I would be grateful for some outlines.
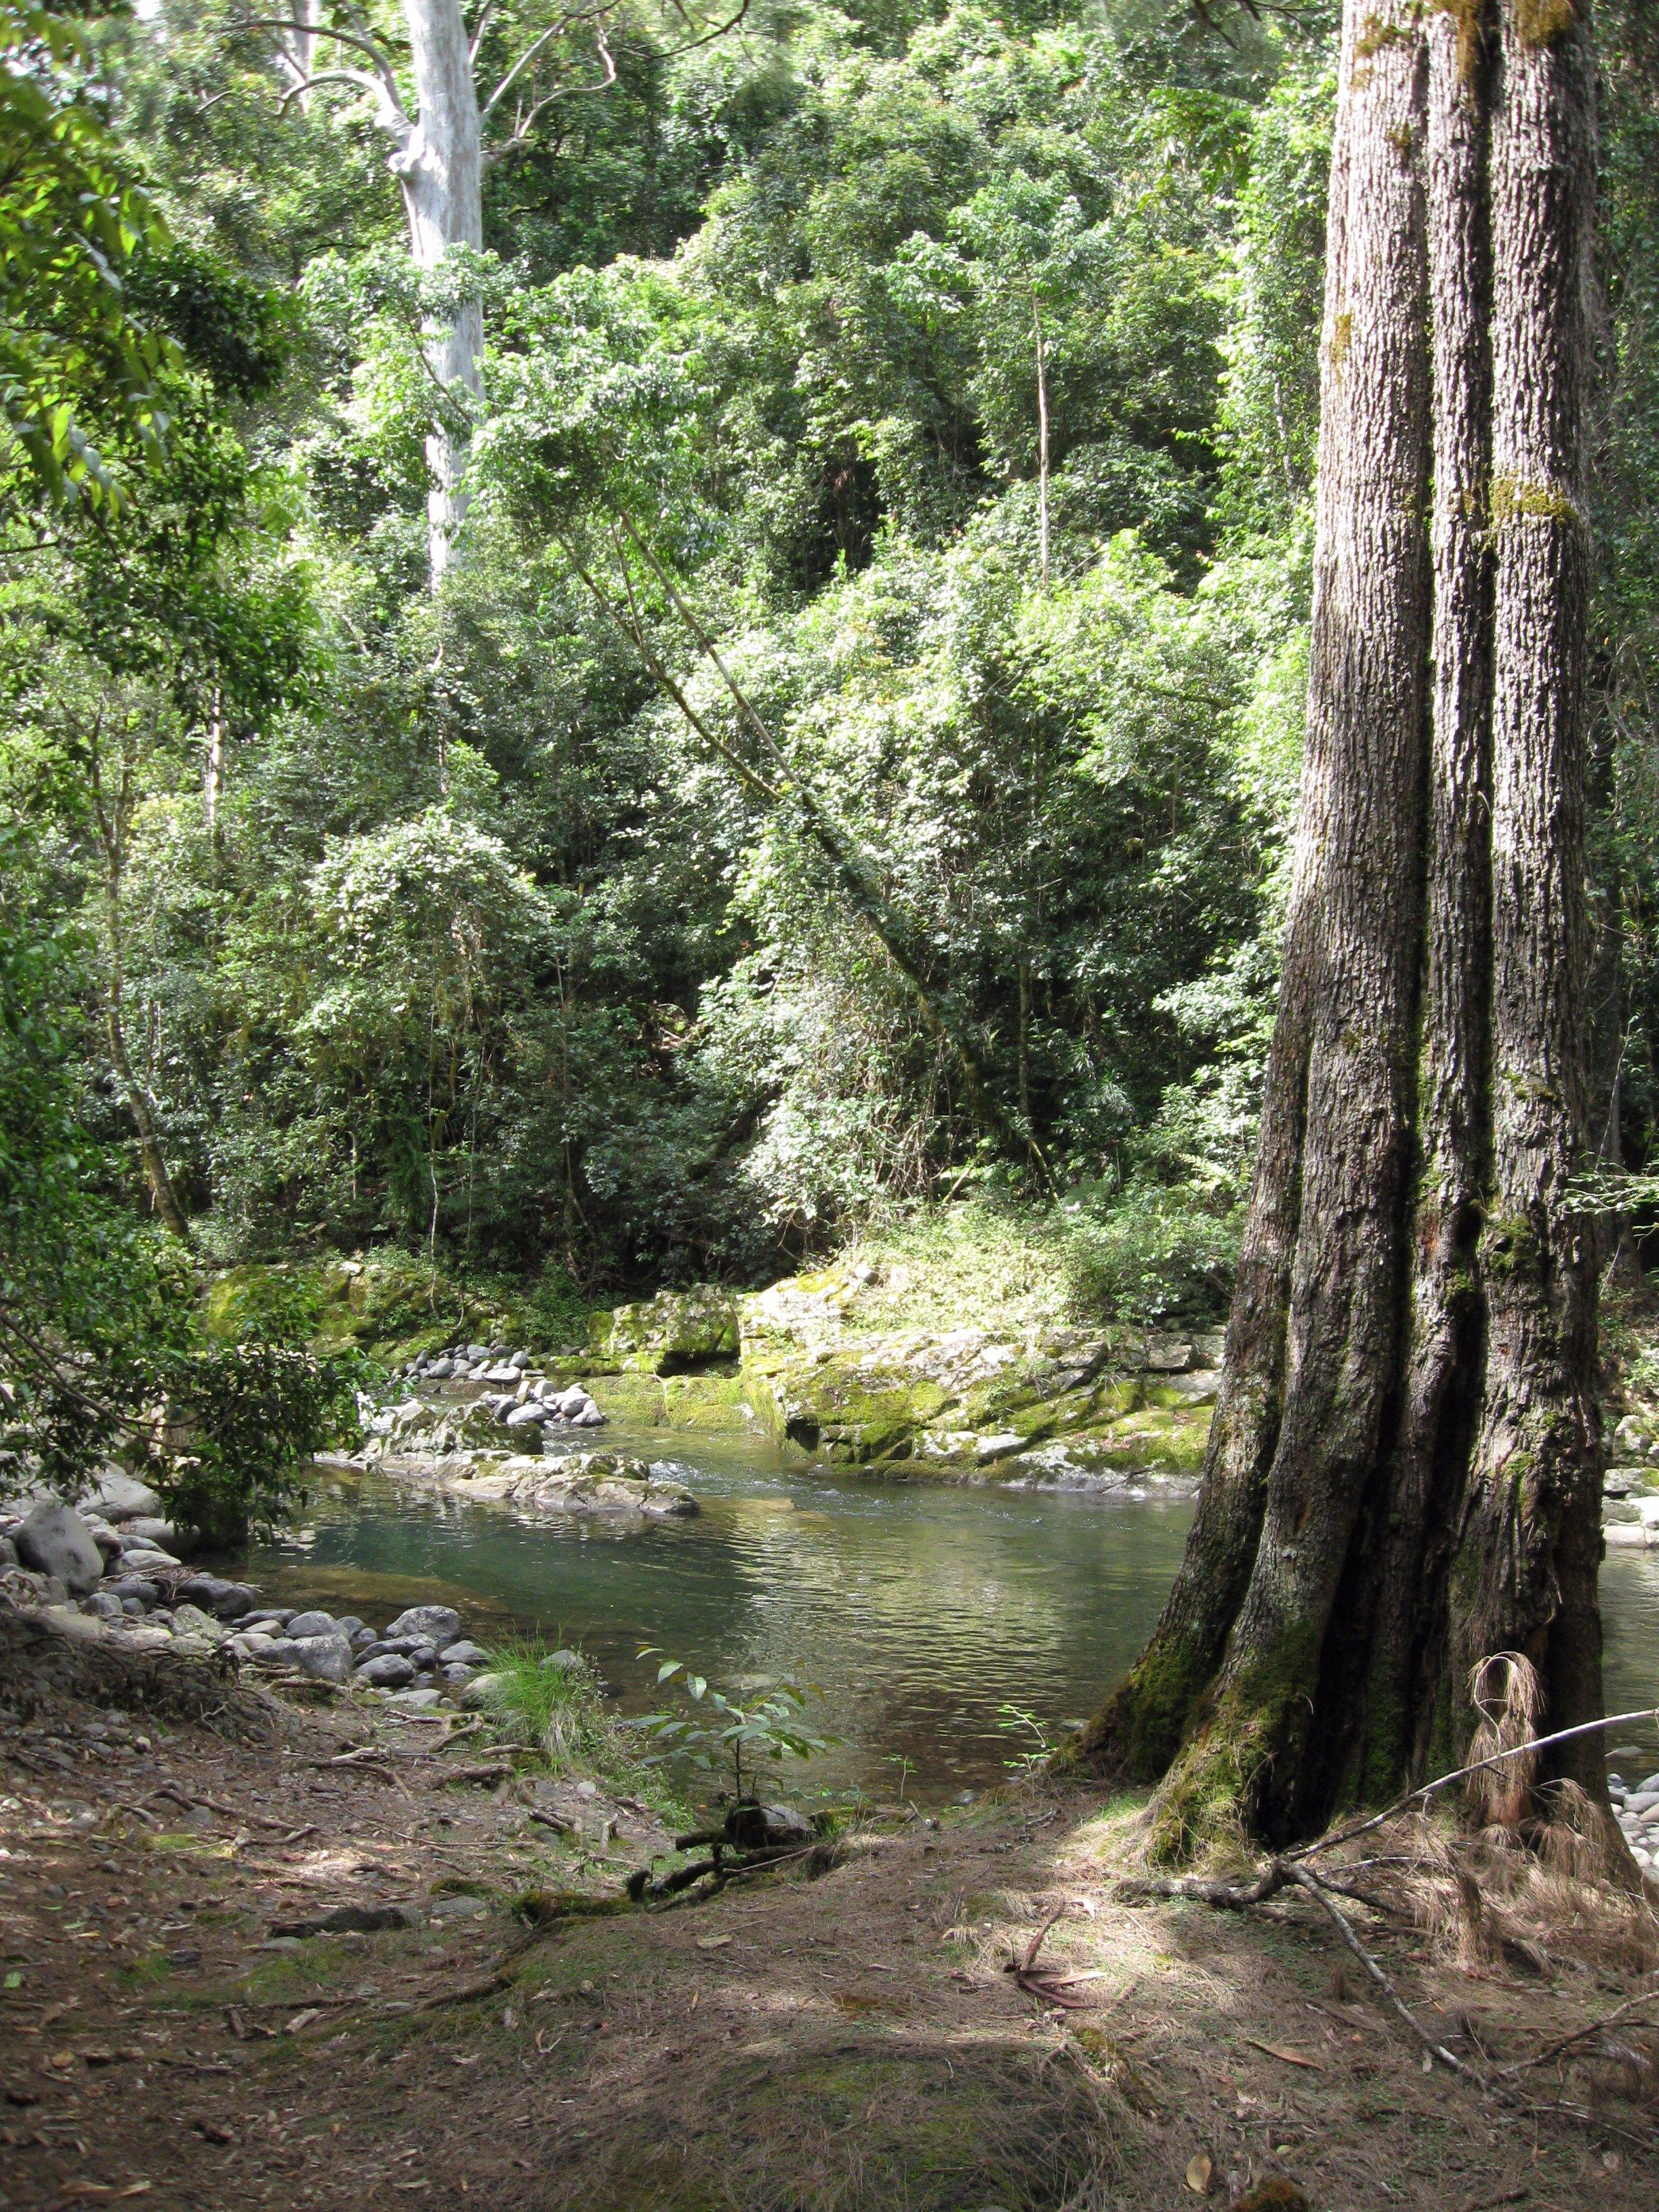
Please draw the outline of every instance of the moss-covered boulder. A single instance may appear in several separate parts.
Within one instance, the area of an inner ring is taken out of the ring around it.
[[[595,1358],[623,1371],[666,1375],[736,1365],[740,1350],[738,1306],[735,1295],[717,1286],[702,1286],[683,1291],[660,1292],[653,1298],[592,1315],[590,1324],[590,1347]]]

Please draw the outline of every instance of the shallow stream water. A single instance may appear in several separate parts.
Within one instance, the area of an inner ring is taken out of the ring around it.
[[[819,1686],[811,1710],[820,1729],[842,1741],[811,1767],[810,1789],[938,1802],[994,1783],[1039,1739],[1014,1708],[1057,1738],[1064,1722],[1085,1716],[1132,1661],[1153,1624],[1179,1560],[1192,1510],[1189,1502],[900,1481],[790,1464],[759,1441],[607,1431],[605,1448],[641,1454],[696,1492],[699,1516],[626,1532],[574,1518],[532,1526],[410,1481],[319,1470],[303,1528],[255,1553],[247,1570],[273,1602],[314,1601],[375,1620],[416,1601],[450,1601],[480,1642],[513,1630],[584,1648],[629,1712],[653,1709],[655,1662],[635,1656],[650,1644],[738,1693],[757,1677],[787,1672]],[[1659,1553],[1616,1553],[1604,1571],[1610,1711],[1659,1704]],[[1650,1728],[1619,1733],[1650,1765],[1659,1764],[1659,1739]]]

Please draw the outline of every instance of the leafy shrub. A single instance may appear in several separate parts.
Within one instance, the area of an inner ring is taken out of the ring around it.
[[[814,1735],[803,1719],[812,1686],[779,1678],[769,1680],[753,1701],[741,1706],[702,1676],[687,1670],[683,1662],[668,1658],[657,1670],[657,1686],[675,1679],[694,1710],[647,1715],[637,1724],[658,1744],[657,1760],[682,1765],[721,1784],[719,1797],[741,1801],[754,1795],[761,1761],[805,1760],[830,1747],[836,1739]],[[638,1656],[655,1656],[654,1647],[644,1647]]]
[[[1060,1210],[1070,1218],[1065,1243],[1073,1308],[1139,1327],[1171,1321],[1207,1321],[1221,1315],[1231,1291],[1243,1228],[1243,1209],[1229,1205],[1218,1207],[1188,1186],[1163,1187],[1141,1182],[1111,1195],[1097,1213],[1090,1193],[1073,1194]]]

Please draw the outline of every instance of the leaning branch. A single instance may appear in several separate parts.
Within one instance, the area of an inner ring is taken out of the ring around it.
[[[632,623],[621,625],[640,652],[647,669],[692,725],[738,772],[746,786],[776,808],[793,806],[805,833],[827,860],[850,905],[875,936],[906,985],[927,1033],[956,1060],[975,1118],[1011,1152],[1025,1152],[1035,1163],[1052,1194],[1058,1188],[1052,1168],[1033,1132],[1015,1127],[993,1095],[988,1073],[970,1041],[939,1007],[926,976],[910,927],[892,908],[869,863],[796,770],[723,658],[712,635],[684,599],[670,574],[624,511],[613,515],[613,528],[623,532],[717,672],[765,759],[775,772],[775,781],[761,775],[731,747],[713,738],[704,720],[691,711],[680,688],[668,681],[659,658],[648,651],[637,607]],[[591,592],[595,588],[585,568],[573,562]],[[623,573],[627,579],[627,562],[617,548]]]

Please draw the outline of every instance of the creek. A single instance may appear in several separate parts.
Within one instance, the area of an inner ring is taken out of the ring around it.
[[[1058,1738],[1064,1722],[1083,1717],[1132,1661],[1154,1622],[1180,1558],[1192,1510],[1190,1501],[893,1480],[786,1461],[760,1440],[629,1431],[619,1424],[605,1432],[605,1449],[641,1454],[697,1494],[699,1516],[628,1530],[566,1516],[532,1526],[410,1480],[319,1469],[302,1526],[254,1552],[246,1570],[272,1602],[313,1601],[377,1620],[415,1601],[451,1602],[478,1641],[516,1632],[585,1650],[627,1713],[658,1709],[654,1661],[636,1658],[642,1644],[683,1660],[732,1694],[780,1672],[818,1686],[811,1710],[818,1729],[841,1741],[786,1785],[795,1798],[853,1790],[933,1804],[996,1783],[1038,1739],[1020,1712]],[[1610,1710],[1659,1703],[1659,1553],[1615,1553],[1604,1570]],[[1659,1739],[1641,1729],[1618,1734],[1653,1765]]]

